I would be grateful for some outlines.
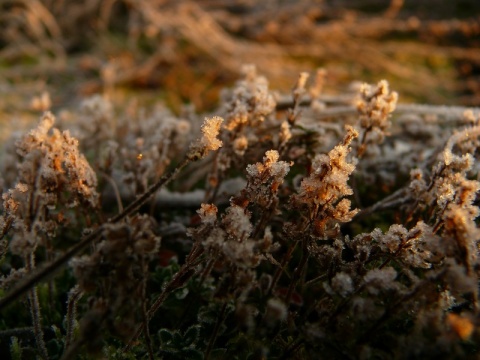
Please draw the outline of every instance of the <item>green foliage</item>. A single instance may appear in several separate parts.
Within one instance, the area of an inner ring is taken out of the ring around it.
[[[204,357],[203,352],[196,348],[200,332],[200,326],[194,325],[187,329],[183,334],[178,331],[170,331],[166,329],[162,329],[157,333],[160,341],[160,354],[169,359],[203,359]]]
[[[11,338],[10,349],[10,355],[12,360],[21,360],[22,358],[22,350],[21,346],[17,337],[13,337]]]

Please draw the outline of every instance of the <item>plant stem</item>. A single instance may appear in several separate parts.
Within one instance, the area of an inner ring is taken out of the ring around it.
[[[307,243],[308,239],[304,238],[303,240],[302,238],[302,256],[299,264],[295,270],[294,274],[293,274],[291,282],[289,286],[285,300],[287,306],[289,305],[294,291],[301,276],[306,267],[309,257],[309,253],[307,247]]]
[[[289,262],[293,252],[296,248],[297,242],[293,242],[290,246],[287,251],[284,255],[282,259],[281,265],[277,270],[275,273],[270,286],[267,292],[267,295],[270,296],[275,288],[278,282],[288,263]]]
[[[40,355],[43,359],[48,359],[48,354],[44,340],[43,331],[41,324],[41,313],[40,306],[38,298],[38,293],[35,285],[30,291],[28,298],[29,298],[30,310],[32,318],[35,339]],[[30,270],[34,268],[34,253],[29,254],[26,260],[27,265],[27,269]]]
[[[73,339],[73,335],[75,326],[76,309],[78,301],[82,295],[82,291],[80,290],[78,284],[70,290],[67,306],[66,323],[67,328],[66,330],[65,345],[64,354],[70,346]]]
[[[148,323],[152,318],[156,312],[172,292],[180,288],[196,274],[195,268],[199,263],[197,260],[203,252],[203,250],[200,245],[194,244],[190,254],[187,258],[186,262],[167,284],[162,291],[148,311],[146,321],[140,325],[124,349],[125,352],[130,350],[134,342],[142,333],[148,325]]]
[[[218,335],[218,331],[219,331],[221,325],[225,318],[225,315],[227,304],[226,300],[223,305],[220,313],[215,324],[215,326],[211,336],[206,350],[204,360],[208,360],[209,357],[214,344]]]
[[[146,292],[147,284],[148,265],[144,258],[142,258],[142,268],[143,274],[142,287],[141,292],[142,290],[142,308],[143,324],[145,331],[145,340],[149,356],[149,360],[154,360],[154,354],[152,346],[152,342],[148,325],[147,301],[147,296]]]

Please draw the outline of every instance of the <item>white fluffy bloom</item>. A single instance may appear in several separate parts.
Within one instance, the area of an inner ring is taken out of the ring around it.
[[[217,216],[217,212],[218,210],[216,206],[212,204],[206,204],[202,203],[200,208],[197,212],[201,219],[202,223],[207,224],[213,225],[216,220]]]
[[[384,289],[393,289],[397,288],[398,284],[394,283],[397,276],[397,273],[394,268],[390,267],[386,267],[382,269],[373,269],[368,272],[364,277],[364,281],[367,289],[371,294],[376,295]]]
[[[354,192],[348,184],[349,175],[355,170],[356,160],[354,159],[348,161],[347,156],[351,150],[349,146],[351,142],[359,134],[352,127],[348,126],[346,135],[342,143],[336,146],[327,154],[320,154],[316,155],[312,162],[313,171],[310,175],[302,180],[297,200],[313,209],[319,206],[330,206],[338,221],[345,222],[349,221],[355,214],[356,210],[350,212],[350,202],[346,200],[337,204],[338,209],[334,209],[333,205],[346,195],[350,195]]]
[[[226,210],[226,214],[223,220],[225,227],[226,232],[233,238],[239,241],[241,241],[249,236],[252,231],[252,226],[249,215],[246,210],[241,207],[236,205],[232,205]]]
[[[215,116],[211,118],[206,118],[201,130],[203,135],[201,139],[201,143],[205,146],[206,149],[211,150],[216,150],[220,148],[223,144],[221,140],[217,139],[217,137],[220,131],[220,127],[223,121],[222,117]]]
[[[347,274],[343,272],[339,272],[332,278],[331,285],[332,289],[343,297],[345,297],[351,293],[352,293],[354,289],[353,284],[351,277]]]
[[[222,117],[215,116],[207,119],[206,117],[201,129],[202,135],[201,139],[194,144],[190,148],[189,155],[188,155],[191,160],[193,160],[205,157],[209,153],[207,152],[218,150],[224,143],[216,137],[220,134],[220,128],[223,121]]]
[[[288,310],[284,302],[276,298],[272,298],[267,301],[267,305],[266,310],[265,319],[269,325],[274,325],[278,322],[286,320],[288,314]]]

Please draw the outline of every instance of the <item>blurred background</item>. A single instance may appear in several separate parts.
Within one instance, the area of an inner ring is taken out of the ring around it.
[[[79,99],[97,93],[107,94],[114,101],[121,103],[133,97],[144,103],[163,101],[176,113],[184,103],[193,104],[198,112],[213,110],[221,89],[232,84],[238,77],[242,64],[252,63],[269,79],[271,87],[283,92],[289,92],[300,71],[314,72],[319,66],[327,70],[326,92],[341,92],[354,81],[376,82],[386,78],[394,89],[400,93],[400,101],[452,105],[480,106],[480,1],[476,0],[261,0],[0,0],[0,121],[26,121],[45,108],[57,109],[77,103]]]

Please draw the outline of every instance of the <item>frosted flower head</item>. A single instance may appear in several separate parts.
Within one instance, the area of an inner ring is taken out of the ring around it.
[[[42,117],[37,127],[16,143],[17,153],[24,158],[19,168],[20,180],[28,185],[38,181],[38,185],[45,193],[53,193],[63,194],[66,190],[70,193],[71,198],[67,206],[74,206],[80,202],[88,203],[94,208],[98,203],[98,194],[96,190],[97,180],[96,175],[83,154],[79,150],[78,140],[71,136],[68,130],[61,132],[55,128],[51,129],[54,123],[55,119],[51,113],[47,112]]]
[[[219,149],[223,145],[222,141],[217,138],[220,132],[220,128],[223,121],[221,117],[215,116],[207,119],[206,117],[201,129],[202,135],[201,139],[190,147],[190,150],[188,155],[189,159],[194,160],[205,157],[210,151],[214,151]]]
[[[301,183],[299,195],[297,199],[301,202],[313,207],[329,203],[330,204],[334,203],[342,197],[346,195],[350,195],[354,192],[347,183],[350,175],[355,169],[356,159],[348,161],[347,156],[351,150],[349,146],[350,142],[359,134],[350,125],[347,129],[347,133],[342,143],[336,146],[327,154],[317,154],[312,162],[312,166],[313,170],[309,177],[304,178]],[[344,213],[347,203],[343,203],[341,208]]]
[[[210,249],[217,250],[222,248],[225,241],[226,235],[225,231],[222,229],[217,227],[213,229],[205,240],[203,244],[207,249]]]
[[[82,101],[81,105],[81,109],[88,115],[99,117],[110,117],[113,113],[113,108],[112,103],[100,95],[94,95]]]
[[[332,289],[343,297],[345,297],[353,292],[354,288],[353,287],[353,282],[350,276],[347,274],[343,272],[339,272],[332,278],[331,285]]]
[[[248,213],[245,209],[241,207],[236,205],[233,205],[227,208],[223,221],[224,226],[225,224],[225,230],[234,240],[241,241],[246,238],[251,234],[253,227],[250,221],[250,217]]]
[[[248,147],[248,141],[247,137],[243,136],[240,136],[233,141],[233,149],[236,154],[240,156],[243,156],[245,153]]]
[[[395,224],[390,226],[389,230],[386,232],[384,236],[378,236],[377,240],[379,241],[380,247],[383,251],[387,251],[393,253],[398,250],[398,248],[403,240],[407,238],[408,231],[403,225]]]
[[[200,216],[202,223],[207,224],[213,225],[215,222],[217,218],[217,212],[218,210],[216,206],[212,204],[206,204],[202,203],[201,207],[198,211],[197,209],[197,214]]]
[[[278,151],[274,150],[268,150],[263,158],[263,163],[257,162],[259,163],[248,165],[247,168],[248,178],[254,182],[258,180],[256,179],[261,179],[260,182],[264,182],[269,178],[273,178],[274,180],[279,182],[283,182],[283,178],[289,173],[291,163],[288,163],[284,161],[278,161],[279,157]]]
[[[244,79],[238,82],[231,94],[231,98],[227,100],[228,108],[227,124],[225,126],[226,130],[233,131],[247,124],[253,125],[264,120],[266,116],[272,113],[275,109],[276,103],[273,96],[269,91],[268,86],[268,82],[265,77],[257,76],[255,65],[248,65],[243,67]]]
[[[279,137],[280,143],[281,145],[285,145],[292,137],[292,134],[290,130],[290,126],[288,122],[287,121],[283,121],[281,125]]]
[[[285,321],[288,315],[288,311],[287,307],[284,302],[277,298],[272,298],[267,301],[267,305],[266,310],[265,319],[270,326],[272,326],[279,322]]]
[[[297,80],[297,82],[293,90],[293,96],[297,98],[305,93],[305,86],[307,81],[309,77],[309,73],[305,72],[301,72]]]
[[[367,143],[371,143],[378,144],[383,142],[386,132],[391,125],[390,114],[395,110],[399,95],[395,92],[390,92],[387,80],[382,80],[375,86],[365,84],[361,86],[359,93],[359,98],[356,104],[357,110],[360,114],[359,123],[363,131],[362,143],[359,149],[359,156],[365,152]]]
[[[390,92],[388,83],[386,80],[382,80],[375,86],[367,84],[363,84],[360,89],[360,99],[357,103],[357,108],[360,113],[369,117],[371,123],[368,124],[383,127],[390,126],[386,122],[389,114],[395,110],[396,105],[398,98],[398,93],[394,92]],[[362,116],[362,121],[367,122],[367,118]]]
[[[445,165],[453,167],[458,171],[469,171],[472,167],[475,161],[475,160],[470,152],[474,153],[475,149],[478,147],[477,138],[480,137],[480,126],[474,126],[468,127],[460,131],[456,132],[448,139],[443,155]],[[465,154],[459,155],[455,154],[454,148],[457,148],[457,152],[462,152]]]
[[[34,97],[31,102],[31,107],[33,110],[40,111],[46,111],[50,109],[52,104],[51,97],[50,99],[50,95],[48,92],[44,92],[40,95]]]
[[[183,136],[187,135],[190,132],[191,128],[191,123],[186,120],[179,120],[176,124],[176,130],[178,133],[179,134]]]
[[[368,292],[374,295],[379,294],[382,290],[395,289],[399,286],[395,283],[396,276],[397,278],[397,273],[393,267],[386,267],[382,269],[373,269],[368,272],[364,277],[364,281]]]
[[[222,251],[229,261],[233,263],[240,268],[253,268],[257,266],[260,262],[260,257],[255,250],[255,241],[248,239],[239,243],[239,242],[233,239],[229,239],[223,243]]]
[[[221,140],[217,139],[220,131],[220,127],[223,121],[221,117],[216,116],[211,118],[206,118],[201,130],[203,135],[200,141],[202,145],[204,145],[207,150],[218,150],[223,144]]]

